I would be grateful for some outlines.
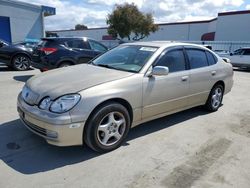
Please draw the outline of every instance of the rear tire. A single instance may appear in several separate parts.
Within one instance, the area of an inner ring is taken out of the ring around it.
[[[58,68],[66,67],[71,66],[72,66],[72,63],[70,62],[64,62],[60,64],[59,64]]]
[[[30,59],[27,55],[23,54],[19,54],[15,56],[12,59],[11,66],[14,70],[19,71],[24,71],[29,69],[30,68],[30,64],[31,60]]]
[[[224,87],[220,84],[218,84],[214,86],[211,91],[207,100],[206,105],[205,103],[205,108],[209,111],[214,112],[218,110],[221,105],[223,98],[224,91]]]
[[[122,105],[118,103],[114,102],[109,102],[99,107],[90,118],[87,123],[84,131],[83,138],[86,144],[92,149],[98,152],[103,153],[111,151],[119,147],[122,143],[126,137],[129,131],[130,127],[130,117],[128,112],[126,108]]]

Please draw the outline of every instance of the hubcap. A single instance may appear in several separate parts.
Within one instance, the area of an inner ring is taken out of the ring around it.
[[[14,65],[17,69],[22,70],[26,70],[29,66],[29,62],[28,58],[27,58],[24,56],[17,56],[19,57],[15,58],[14,63]]]
[[[126,122],[124,115],[119,112],[111,112],[105,116],[101,121],[98,127],[97,132],[97,136],[98,140],[102,145],[106,146],[110,146],[116,143],[120,140],[124,133],[125,132]]]
[[[212,104],[213,108],[218,108],[221,103],[222,95],[222,89],[220,88],[216,88],[213,93],[212,96]]]

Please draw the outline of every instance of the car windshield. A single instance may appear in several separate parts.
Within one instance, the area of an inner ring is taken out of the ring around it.
[[[92,64],[99,66],[102,66],[108,68],[121,70],[123,71],[134,72],[138,73],[147,62],[149,59],[155,52],[158,48],[156,47],[145,46],[133,45],[123,45],[115,48],[111,50],[100,56],[94,60],[93,60]]]

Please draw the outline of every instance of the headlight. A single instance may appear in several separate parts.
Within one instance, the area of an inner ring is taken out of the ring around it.
[[[66,112],[73,108],[80,100],[81,96],[78,94],[69,94],[71,95],[66,95],[59,98],[52,103],[50,107],[50,111],[57,113],[61,113]]]
[[[51,100],[49,97],[47,97],[43,99],[40,103],[39,108],[45,110],[45,109],[49,109],[49,107],[52,101]]]

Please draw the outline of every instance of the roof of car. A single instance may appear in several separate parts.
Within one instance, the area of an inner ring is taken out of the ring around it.
[[[125,43],[121,45],[138,45],[145,46],[160,47],[158,48],[163,47],[179,46],[187,46],[189,45],[198,47],[202,47],[206,48],[204,46],[195,44],[188,43],[184,43],[175,41],[147,41],[145,42],[139,42]]]

